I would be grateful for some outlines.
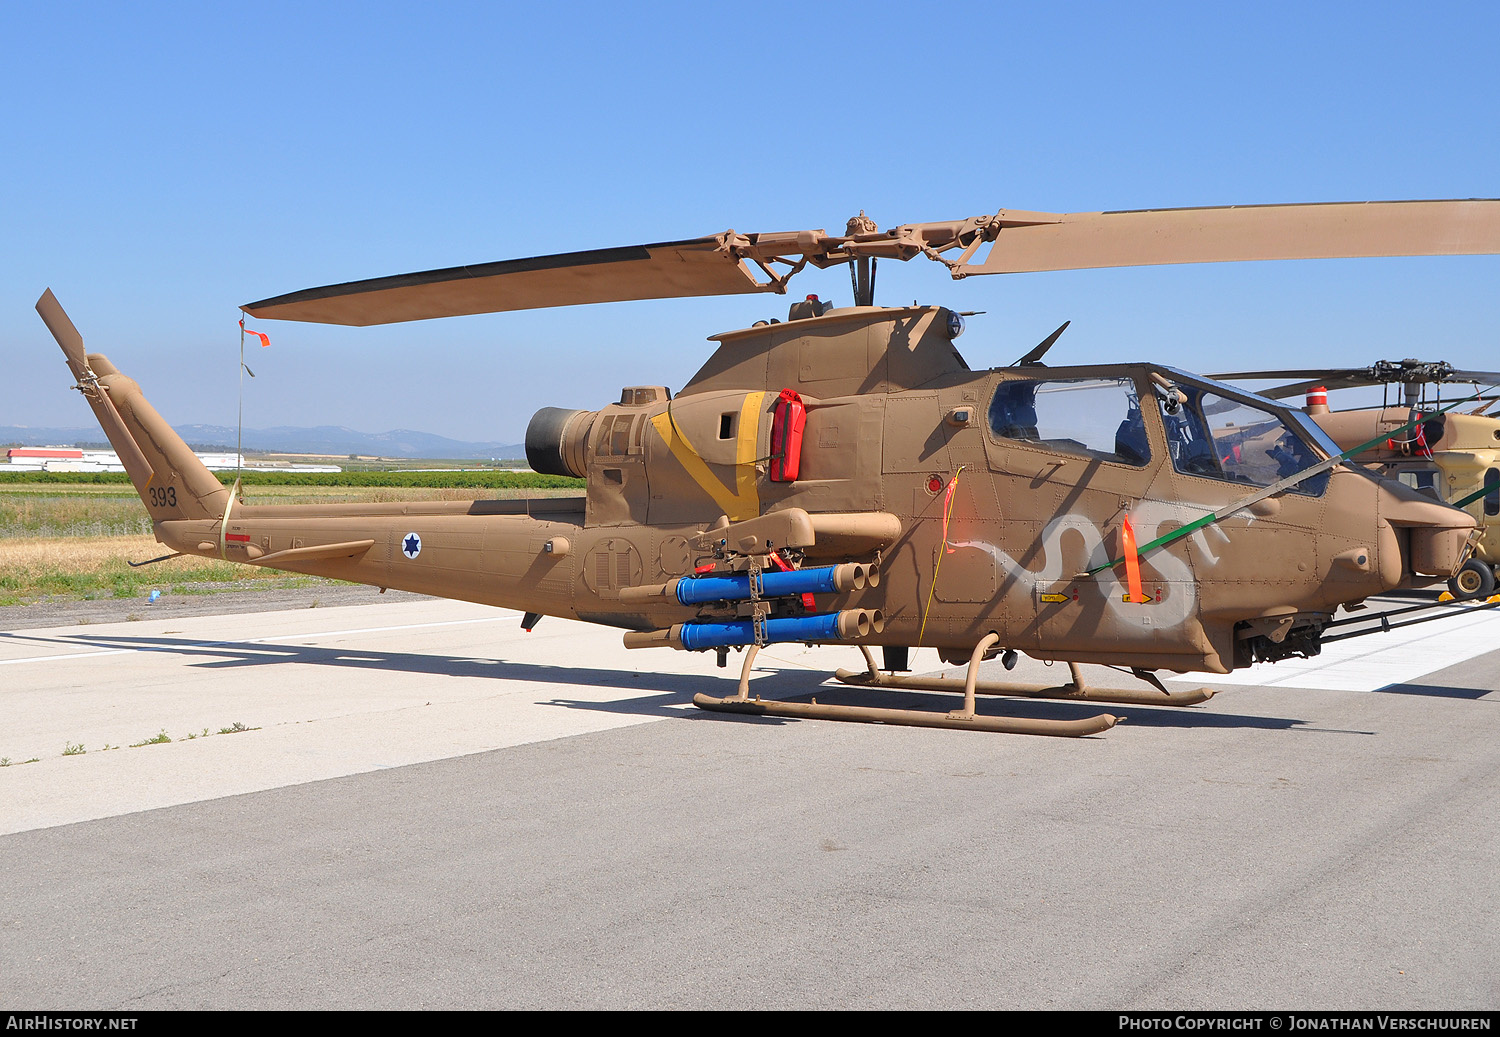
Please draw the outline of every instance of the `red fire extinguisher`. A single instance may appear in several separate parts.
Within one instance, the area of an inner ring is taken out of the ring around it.
[[[795,481],[798,477],[803,436],[806,417],[806,408],[799,394],[792,389],[783,389],[773,408],[773,420],[771,434],[771,453],[769,477],[772,481],[783,482]]]

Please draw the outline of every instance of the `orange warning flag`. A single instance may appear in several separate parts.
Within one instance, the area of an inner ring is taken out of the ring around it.
[[[1129,592],[1127,600],[1133,603],[1142,603],[1147,600],[1143,594],[1138,553],[1133,529],[1127,515],[1123,520],[1122,530],[1123,550]]]
[[[955,472],[948,485],[946,490],[943,511],[943,541],[946,553],[955,553],[956,549],[948,545],[949,524],[953,498],[959,478],[964,466],[961,465]]]

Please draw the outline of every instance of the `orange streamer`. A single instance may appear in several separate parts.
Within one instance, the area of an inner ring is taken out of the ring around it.
[[[243,319],[240,319],[239,325],[242,332],[257,336],[261,341],[261,347],[269,347],[269,339],[267,334],[245,328]]]
[[[951,514],[952,502],[958,481],[964,466],[961,465],[950,480],[946,490],[943,511],[943,540],[946,553],[955,553],[955,549],[948,544],[949,523]]]
[[[1144,603],[1146,599],[1143,593],[1138,552],[1133,530],[1127,515],[1123,520],[1122,530],[1123,550],[1128,586],[1128,601],[1134,603]]]

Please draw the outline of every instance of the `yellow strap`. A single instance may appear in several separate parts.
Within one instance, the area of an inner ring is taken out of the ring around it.
[[[945,497],[942,528],[943,538],[942,550],[938,554],[933,577],[919,630],[918,644],[921,643],[932,601],[939,572],[944,555],[953,551],[948,545],[948,532],[953,500],[959,477],[964,467],[961,465],[955,472],[950,481]]]
[[[735,488],[731,489],[712,473],[707,464],[676,427],[669,413],[665,411],[652,419],[652,424],[671,452],[697,484],[708,494],[731,521],[739,521],[760,516],[760,506],[755,468],[760,422],[760,413],[766,392],[758,391],[746,394],[740,416],[735,465]]]
[[[219,551],[222,559],[227,560],[227,546],[226,542],[227,526],[233,506],[237,498],[240,486],[240,479],[236,478],[230,493],[221,522],[219,537]]]

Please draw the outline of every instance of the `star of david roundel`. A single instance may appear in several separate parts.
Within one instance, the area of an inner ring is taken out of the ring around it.
[[[401,542],[401,549],[403,554],[410,559],[416,559],[420,553],[422,545],[420,536],[414,532],[410,532],[405,536]]]

